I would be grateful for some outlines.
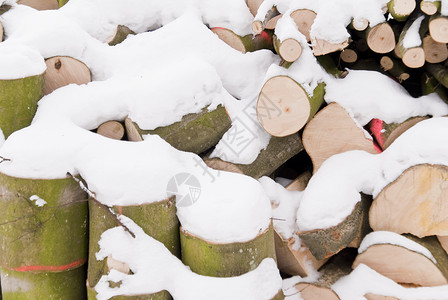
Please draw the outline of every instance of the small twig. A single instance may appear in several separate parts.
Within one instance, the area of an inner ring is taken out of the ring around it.
[[[281,221],[286,221],[286,219],[283,219],[271,217],[270,219],[272,220]]]
[[[8,161],[11,161],[11,159],[6,158],[2,156],[0,156],[1,161],[0,162],[1,163]]]
[[[79,179],[74,176],[69,172],[67,172],[67,175],[71,177],[78,183],[82,190],[86,192],[92,200],[93,201],[106,211],[107,211],[109,215],[111,215],[113,219],[117,222],[117,224],[121,226],[134,238],[135,238],[135,234],[125,225],[121,222],[117,215],[112,211],[112,209],[103,204],[99,201],[97,199],[95,193],[89,190],[83,182],[83,181]]]

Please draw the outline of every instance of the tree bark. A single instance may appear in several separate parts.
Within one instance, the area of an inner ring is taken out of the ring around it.
[[[236,34],[232,31],[228,29],[219,27],[215,27],[211,29],[220,39],[233,48],[243,53],[251,52],[256,51],[262,49],[268,49],[273,50],[273,43],[271,34],[270,34],[265,31],[260,32],[260,34],[254,35],[250,34],[242,37]]]
[[[20,4],[28,6],[33,8],[37,10],[55,10],[59,8],[59,5],[58,0],[20,0],[16,2],[18,3],[16,4]]]
[[[111,46],[113,46],[119,44],[125,40],[128,36],[129,35],[135,35],[135,32],[130,29],[126,26],[122,25],[118,25],[116,30],[114,34],[109,40],[107,43]]]

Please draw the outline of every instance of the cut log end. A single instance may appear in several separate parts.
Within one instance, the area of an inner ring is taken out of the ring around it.
[[[293,12],[292,12],[290,16],[295,22],[297,26],[299,31],[305,36],[308,42],[311,41],[310,34],[311,27],[317,15],[315,12],[307,9],[300,9]]]
[[[309,117],[311,107],[308,95],[298,83],[289,77],[285,76],[277,76],[270,79],[266,82],[261,90],[257,104],[257,116],[260,123],[267,132],[274,136],[283,137],[297,132],[305,125]]]
[[[405,171],[394,181],[385,187],[378,195],[375,199],[371,207],[369,215],[370,226],[376,231],[381,230],[390,231],[398,233],[410,233],[419,237],[434,235],[448,236],[448,222],[446,218],[448,214],[448,207],[441,204],[447,202],[448,188],[448,166],[423,164],[411,167]]]
[[[414,0],[392,0],[388,3],[389,11],[395,19],[399,21],[403,21],[413,12],[416,7],[416,1]]]
[[[120,140],[123,138],[125,131],[124,127],[120,122],[116,121],[108,121],[103,123],[98,127],[97,132],[99,134],[106,137],[113,139]]]
[[[269,20],[266,24],[265,29],[271,29],[269,30],[275,29],[276,26],[278,21],[282,16],[282,14],[278,15]]]
[[[59,2],[56,0],[20,0],[16,2],[18,3],[16,4],[20,4],[28,6],[33,8],[37,10],[55,10],[59,8]]]
[[[363,31],[368,28],[369,24],[369,21],[365,18],[357,18],[352,20],[352,26],[355,30],[359,31]]]
[[[438,12],[438,7],[434,2],[430,1],[422,1],[420,4],[420,9],[427,15],[433,15]]]
[[[367,44],[371,50],[377,53],[384,54],[390,52],[394,49],[396,44],[395,37],[394,33],[391,27],[388,23],[384,22],[379,24],[368,30],[367,37]]]
[[[415,48],[411,48],[406,51],[403,55],[402,60],[405,65],[410,68],[418,68],[422,67],[425,63],[425,53],[422,47],[416,47]]]
[[[442,247],[447,254],[448,254],[448,236],[437,236],[439,242]]]
[[[357,55],[356,51],[355,51],[351,49],[344,49],[340,54],[340,58],[343,62],[351,64],[351,63],[355,63],[358,59],[358,55]]]
[[[264,27],[263,29],[263,24],[262,22],[257,20],[252,23],[252,29],[255,34],[259,34],[263,31]]]
[[[131,119],[127,117],[125,120],[125,125],[127,137],[129,141],[137,142],[138,141],[143,141],[143,139],[140,134],[135,124]]]
[[[224,28],[216,27],[211,30],[219,37],[219,38],[231,47],[240,52],[245,53],[246,53],[246,49],[240,37],[234,33],[230,30]]]
[[[383,70],[386,71],[390,70],[394,67],[394,63],[392,59],[391,58],[387,56],[383,56],[380,60],[380,64]]]
[[[44,94],[46,95],[52,92],[58,88],[74,83],[75,84],[88,84],[91,80],[91,73],[89,68],[85,64],[78,60],[70,57],[60,56],[49,58],[45,61],[46,63],[47,69],[44,76],[45,80],[44,87]]]
[[[4,34],[4,28],[1,22],[0,23],[0,42],[4,41],[3,40]]]
[[[431,36],[427,35],[423,40],[422,46],[424,50],[425,56],[425,60],[429,63],[440,63],[444,61],[448,58],[448,51],[447,47],[445,43],[439,43],[433,40]]]
[[[289,62],[293,62],[297,60],[301,55],[302,51],[302,48],[300,44],[297,40],[293,39],[287,39],[280,43],[279,48],[279,54],[285,61]]]
[[[331,288],[318,286],[312,283],[300,283],[295,286],[295,287],[300,293],[301,299],[306,300],[322,299],[329,300],[340,300],[340,299],[337,295]]]
[[[448,43],[448,18],[444,17],[439,17],[430,21],[429,26],[429,31],[431,36],[436,42],[443,43]]]
[[[327,41],[319,39],[315,39],[313,43],[313,51],[315,56],[318,56],[323,55],[342,50],[348,46],[349,44],[349,40],[339,43],[331,43]]]
[[[249,10],[254,17],[256,16],[258,9],[263,1],[264,0],[247,0],[247,5],[249,9]]]

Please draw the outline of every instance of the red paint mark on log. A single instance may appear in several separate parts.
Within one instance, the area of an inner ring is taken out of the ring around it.
[[[121,216],[122,214],[122,206],[118,206],[119,215]]]
[[[384,141],[382,137],[383,123],[384,123],[382,120],[378,119],[372,119],[370,123],[370,130],[372,133],[372,134],[377,141],[379,145],[381,152],[382,150],[384,145]]]
[[[53,272],[64,271],[82,266],[87,260],[86,258],[79,260],[69,264],[61,266],[24,266],[17,268],[12,269],[13,271],[26,272],[37,272],[35,271]]]
[[[261,33],[262,38],[268,42],[268,43],[272,43],[272,38],[267,32],[263,31]]]

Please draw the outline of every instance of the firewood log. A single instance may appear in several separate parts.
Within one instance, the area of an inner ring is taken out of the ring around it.
[[[442,247],[448,255],[448,236],[437,236],[437,238]]]
[[[42,179],[30,179],[13,177],[0,173],[0,186],[2,193],[0,200],[0,211],[2,211],[0,223],[0,265],[11,270],[22,271],[42,272],[70,270],[80,266],[86,261],[87,245],[87,196],[72,178],[66,178],[46,180]]]
[[[362,240],[363,236],[358,236],[367,234],[367,230],[362,230],[365,228],[366,220],[370,204],[370,200],[367,195],[361,194],[361,201],[356,204],[351,214],[344,220],[340,223],[330,228],[324,229],[319,229],[308,231],[299,231],[298,235],[305,244],[316,259],[320,260],[331,257],[347,247],[354,240],[357,242]]]
[[[312,46],[314,55],[317,56],[323,55],[334,52],[342,50],[348,46],[349,44],[349,39],[346,40],[340,43],[332,43],[325,40],[320,39],[316,39],[312,41]]]
[[[229,29],[219,27],[215,27],[211,29],[220,39],[233,48],[243,53],[256,51],[262,49],[273,49],[272,40],[272,36],[265,31],[263,31],[259,34],[255,35],[250,34],[243,37],[237,35]]]
[[[353,259],[346,253],[339,253],[323,266],[319,272],[320,276],[315,282],[304,282],[298,283],[295,287],[300,293],[301,299],[306,300],[322,299],[329,300],[340,300],[339,296],[330,288],[334,283],[342,277],[348,275],[351,271],[351,266]]]
[[[207,150],[216,145],[223,135],[231,127],[231,121],[224,107],[220,104],[215,110],[209,111],[207,107],[203,108],[201,112],[197,113],[188,114],[183,117],[181,121],[172,124],[164,127],[159,127],[153,130],[148,130],[140,129],[138,125],[129,118],[125,118],[125,125],[128,138],[131,141],[139,141],[143,140],[142,135],[149,134],[156,134],[158,135],[178,150],[192,152],[199,154]]]
[[[126,206],[115,206],[111,208],[105,206],[93,199],[89,200],[89,239],[88,284],[89,287],[95,287],[102,275],[107,274],[112,268],[117,269],[117,261],[110,262],[110,258],[98,261],[95,254],[100,250],[98,244],[102,233],[111,228],[117,226],[117,220],[116,215],[124,215],[130,218],[140,226],[147,234],[163,243],[168,250],[175,256],[180,257],[179,226],[179,222],[176,215],[176,208],[173,197],[158,202],[140,205]],[[162,291],[151,295],[144,295],[152,299],[171,299],[171,297],[166,291]],[[127,271],[126,266],[121,265],[120,271]],[[137,295],[128,299],[139,299]],[[110,213],[109,209],[113,210]]]
[[[252,24],[252,29],[255,34],[259,34],[265,29],[268,22],[270,20],[280,14],[276,7],[274,5],[265,15],[263,20],[254,20],[254,22]]]
[[[37,10],[54,10],[59,8],[59,5],[58,0],[20,0],[16,2],[18,3],[16,4],[20,4],[28,6],[33,8]]]
[[[350,27],[355,30],[359,31],[363,31],[367,29],[369,25],[369,21],[365,18],[361,17],[362,18],[357,18],[352,20],[350,24]]]
[[[293,62],[297,60],[301,56],[302,52],[302,47],[300,43],[296,39],[290,38],[280,41],[274,34],[273,43],[275,51],[279,54],[281,58],[287,62]]]
[[[439,14],[434,14],[436,15],[431,16],[429,22],[429,32],[433,40],[440,43],[448,43],[448,18]]]
[[[263,2],[263,0],[247,0],[246,3],[249,9],[249,10],[254,17],[256,16],[258,9]]]
[[[48,272],[40,273],[13,271],[5,268],[1,268],[2,299],[6,300],[11,299],[86,299],[85,277],[86,267],[79,267],[72,270],[63,272]]]
[[[395,34],[392,28],[389,23],[385,22],[376,25],[373,27],[369,27],[366,31],[366,39],[368,47],[374,52],[378,53],[383,54],[390,52],[394,49],[396,45]]]
[[[373,140],[366,137],[363,129],[358,126],[346,110],[337,103],[331,103],[316,114],[310,121],[305,128],[303,132],[303,140],[304,146],[313,163],[313,172],[315,173],[320,167],[324,161],[333,155],[352,150],[364,150],[370,153],[374,154],[378,153],[373,144]]]
[[[405,41],[409,30],[412,25],[416,22],[421,22],[421,19],[415,17],[411,17],[406,23],[401,32],[399,37],[397,46],[396,51],[397,54],[402,60],[405,65],[410,68],[419,68],[423,66],[425,62],[425,53],[421,43],[417,46],[410,47],[406,46]]]
[[[277,263],[279,270],[284,273],[292,276],[297,275],[304,277],[310,275],[311,270],[309,269],[315,270],[319,269],[328,259],[318,260],[316,259],[305,245],[301,245],[297,250],[294,245],[296,239],[292,238],[286,240],[275,230],[274,234]],[[306,187],[307,183],[311,177],[311,173],[307,171],[303,173],[290,183],[287,185],[286,189],[292,191],[303,191]]]
[[[407,71],[407,67],[401,62],[388,56],[383,56],[380,60],[380,64],[382,69],[387,72],[392,76],[394,77],[401,83],[406,80],[410,78],[410,74]]]
[[[323,98],[325,91],[325,84],[321,83],[314,89],[312,97],[308,95],[298,82],[287,76],[275,76],[267,81],[262,88],[257,103],[257,114],[258,120],[264,129],[273,136],[283,137],[297,132],[311,119],[323,103]]]
[[[419,244],[428,250],[434,258],[435,262],[423,254],[409,249],[403,246],[389,243],[377,243],[370,246],[357,256],[353,265],[354,269],[360,264],[364,264],[379,273],[393,280],[398,283],[411,284],[418,286],[436,286],[448,284],[448,257],[435,236],[420,239],[406,234],[407,238]]]
[[[448,88],[448,73],[447,68],[440,64],[426,64],[425,67],[428,72],[429,73],[441,84],[446,88]]]
[[[396,180],[392,182],[383,189],[374,200],[369,213],[370,226],[375,230],[381,230],[392,231],[398,233],[410,233],[416,236],[421,237],[436,235],[444,236],[448,235],[448,222],[446,217],[448,213],[448,206],[441,204],[446,202],[447,192],[448,188],[445,183],[448,176],[448,167],[440,165],[421,164],[409,168],[402,173]]]
[[[383,121],[376,119],[372,120],[369,124],[370,130],[375,138],[378,144],[381,148],[383,150],[387,149],[399,136],[412,127],[416,124],[428,118],[429,117],[412,117],[401,123],[387,123]]]
[[[265,258],[269,257],[275,259],[274,231],[272,224],[269,228],[250,241],[225,244],[210,242],[200,238],[180,228],[180,237],[182,253],[181,257],[184,264],[189,266],[192,271],[201,275],[217,277],[229,277],[242,275],[256,268],[261,262]]]
[[[118,44],[124,41],[128,36],[129,35],[135,35],[135,32],[130,29],[126,26],[122,25],[118,25],[116,30],[114,34],[107,42],[110,46],[113,46]]]
[[[2,112],[0,115],[0,127],[5,138],[14,132],[30,125],[35,113],[37,109],[37,103],[43,95],[44,79],[44,74],[32,76],[23,78],[6,80],[0,80],[0,108]]]
[[[233,172],[247,175],[257,179],[263,176],[269,176],[289,159],[303,150],[303,146],[300,137],[296,134],[284,137],[272,137],[266,149],[261,150],[255,161],[250,164],[241,164],[231,163],[218,158],[211,158],[209,155],[204,158],[204,161],[208,167],[218,170]]]
[[[441,2],[439,1],[426,1],[424,0],[420,2],[420,7],[421,11],[428,15],[433,15],[439,11],[441,6]]]
[[[299,9],[294,11],[290,15],[292,19],[293,19],[297,26],[299,31],[305,36],[308,42],[310,42],[311,41],[310,32],[312,24],[313,24],[316,17],[317,16],[315,12],[307,9]]]
[[[423,95],[427,95],[433,93],[437,93],[440,98],[446,103],[448,104],[448,96],[446,92],[446,89],[432,76],[431,76],[427,73],[423,73],[422,76],[422,93]]]
[[[2,23],[0,21],[0,42],[2,42],[4,37],[4,28]]]
[[[388,9],[389,13],[393,16],[394,19],[401,22],[406,20],[409,15],[413,12],[416,7],[416,1],[414,0],[392,0],[388,2]]]
[[[57,56],[46,59],[47,69],[44,76],[45,80],[44,89],[44,95],[49,94],[58,88],[74,83],[79,85],[88,83],[92,80],[91,75],[90,69],[86,65],[80,61],[71,57],[61,56]]]
[[[343,50],[342,50],[339,57],[341,61],[347,64],[351,64],[355,63],[358,59],[358,55],[356,51],[352,49],[345,49]]]
[[[401,300],[395,297],[389,296],[378,295],[371,293],[369,293],[363,296],[368,300]]]
[[[431,63],[440,63],[444,61],[448,58],[448,51],[447,47],[445,43],[439,43],[433,40],[429,34],[428,36],[427,36],[423,39],[423,43],[422,46],[425,54],[425,58],[426,62]]]
[[[101,135],[112,139],[120,140],[124,137],[125,129],[121,122],[115,121],[108,121],[103,123],[97,128],[97,133]]]

